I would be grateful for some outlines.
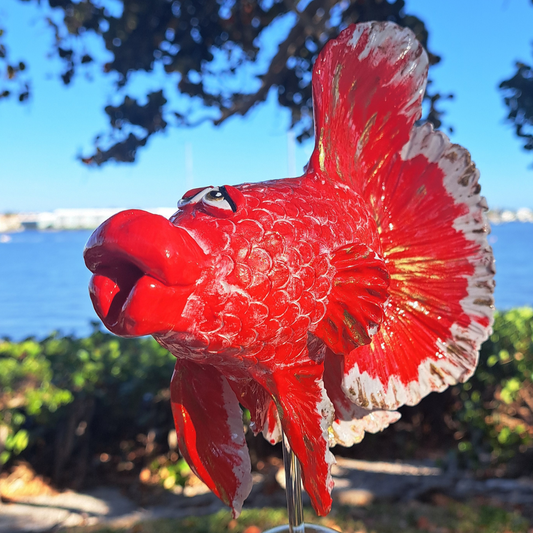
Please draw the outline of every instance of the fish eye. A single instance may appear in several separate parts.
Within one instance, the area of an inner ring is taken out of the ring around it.
[[[189,205],[198,205],[206,213],[216,217],[228,218],[237,212],[239,206],[243,206],[245,203],[244,197],[240,191],[234,187],[228,186],[213,187],[213,186],[192,189],[186,192],[177,204],[179,210]]]
[[[194,204],[198,202],[202,199],[206,192],[207,191],[211,191],[215,189],[212,187],[200,187],[202,188],[197,188],[187,191],[183,196],[178,202],[178,208],[182,207],[189,204]]]
[[[216,187],[205,193],[202,199],[202,204],[205,211],[209,214],[216,216],[226,217],[230,216],[237,211],[237,207],[234,201],[224,186]]]
[[[219,190],[213,190],[211,191],[205,195],[206,200],[210,201],[214,201],[216,202],[225,200],[223,193]]]

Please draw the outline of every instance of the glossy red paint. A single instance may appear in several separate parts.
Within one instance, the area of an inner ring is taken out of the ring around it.
[[[94,274],[89,291],[101,321],[114,333],[126,336],[151,334],[178,358],[170,392],[180,449],[194,471],[237,515],[251,487],[250,465],[243,433],[239,404],[251,412],[251,429],[273,442],[280,440],[280,425],[302,465],[304,485],[318,514],[324,515],[331,509],[331,445],[358,443],[365,431],[378,431],[400,417],[393,410],[403,403],[415,403],[428,393],[469,377],[475,367],[480,343],[488,336],[492,320],[493,260],[486,239],[485,203],[479,195],[478,174],[467,152],[427,126],[416,127],[426,80],[427,56],[410,31],[388,23],[367,23],[350,27],[323,49],[315,65],[313,82],[316,132],[316,147],[304,176],[263,183],[197,188],[185,194],[170,220],[140,211],[121,212],[98,228],[87,244],[84,260]]]

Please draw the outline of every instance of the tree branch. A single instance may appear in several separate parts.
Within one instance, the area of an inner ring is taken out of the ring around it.
[[[268,70],[262,77],[262,84],[258,91],[254,93],[243,95],[241,99],[228,108],[222,108],[221,116],[212,122],[218,126],[234,114],[245,115],[256,103],[265,101],[271,88],[276,85],[281,84],[283,71],[287,61],[295,49],[303,44],[308,35],[305,29],[311,27],[315,35],[319,35],[324,31],[328,18],[326,14],[335,2],[331,0],[312,0],[302,13],[297,13],[294,3],[290,7],[291,11],[296,12],[298,19],[285,40],[279,45],[278,50],[271,62]],[[313,17],[319,9],[323,9],[326,13],[315,22],[317,16]],[[309,25],[309,20],[313,20],[313,24]]]

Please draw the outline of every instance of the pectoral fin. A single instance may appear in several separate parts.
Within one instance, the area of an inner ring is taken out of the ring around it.
[[[335,250],[332,255],[331,262],[336,269],[332,290],[328,297],[328,305],[324,319],[320,322],[314,334],[323,340],[334,353],[341,354],[347,354],[357,347],[370,343],[372,335],[376,334],[383,319],[384,313],[384,307],[388,297],[389,275],[384,260],[364,243],[352,243]]]
[[[276,404],[282,427],[292,449],[302,465],[303,485],[310,497],[313,506],[318,515],[325,516],[331,508],[331,491],[333,484],[330,474],[331,465],[334,461],[333,455],[329,452],[328,437],[328,429],[333,419],[333,407],[327,396],[322,382],[323,364],[310,361],[304,365],[277,369],[275,373],[265,375],[255,378],[262,381],[263,385],[272,395]]]
[[[201,365],[178,359],[171,383],[171,403],[178,439],[179,449],[193,471],[222,501],[232,508],[235,518],[239,515],[244,501],[252,488],[251,466],[243,429],[242,414],[236,396],[225,378],[213,366]]]

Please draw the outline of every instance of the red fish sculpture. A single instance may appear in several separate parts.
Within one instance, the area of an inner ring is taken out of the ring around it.
[[[89,291],[96,310],[106,327],[117,335],[129,337],[151,334],[177,358],[171,385],[171,399],[180,451],[196,474],[238,515],[252,485],[251,466],[244,435],[241,406],[249,410],[253,431],[276,443],[283,431],[302,466],[304,486],[318,515],[327,514],[331,506],[330,447],[337,442],[347,446],[360,441],[365,431],[378,431],[400,417],[395,410],[403,404],[412,405],[429,393],[467,379],[475,369],[479,346],[489,335],[493,310],[493,256],[487,241],[486,203],[479,195],[478,173],[467,151],[427,125],[417,126],[427,75],[427,55],[412,33],[391,23],[376,22],[351,26],[324,47],[314,66],[313,83],[316,145],[302,177],[235,186],[210,186],[187,191],[170,220],[139,210],[123,211],[102,224],[88,240],[84,260],[93,274]]]

